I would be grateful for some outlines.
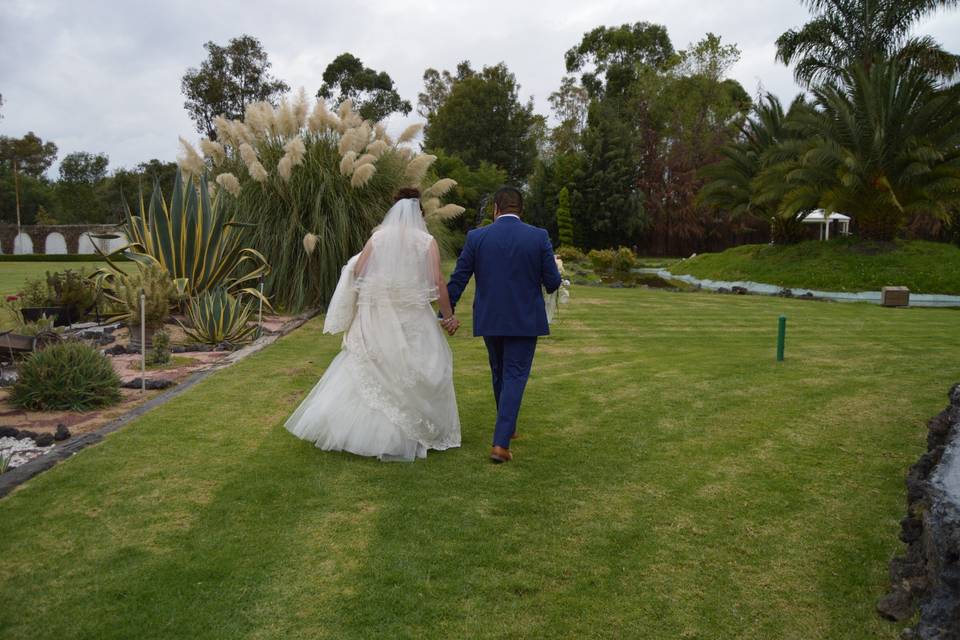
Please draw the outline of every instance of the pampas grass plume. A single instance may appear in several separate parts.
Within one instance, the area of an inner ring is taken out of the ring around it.
[[[448,193],[451,189],[457,185],[456,181],[450,178],[442,178],[431,186],[425,191],[425,195],[432,196],[441,197]]]
[[[218,184],[234,197],[238,197],[241,191],[241,186],[238,180],[234,174],[227,172],[219,174],[216,178],[216,183]]]
[[[306,233],[303,239],[303,245],[304,249],[308,255],[313,253],[316,248],[318,241],[318,237],[311,233]]]
[[[423,127],[424,124],[418,123],[410,125],[404,129],[397,141],[397,144],[403,144],[412,141],[419,134]]]
[[[206,166],[203,159],[193,146],[186,140],[182,137],[178,137],[183,153],[177,159],[179,166],[186,172],[195,176],[202,176],[206,169]]]
[[[427,154],[421,154],[411,160],[406,169],[405,176],[409,185],[417,186],[421,183],[428,169],[437,158],[436,156]]]
[[[356,168],[351,179],[351,186],[355,187],[363,187],[373,176],[376,172],[376,166],[372,164],[365,164]]]
[[[340,165],[340,171],[342,175],[347,176],[351,175],[354,170],[354,164],[356,157],[356,152],[352,151],[348,151],[341,160]]]

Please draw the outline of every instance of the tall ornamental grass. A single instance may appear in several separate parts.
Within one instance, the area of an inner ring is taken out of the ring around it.
[[[181,168],[197,176],[209,170],[215,176],[210,186],[236,201],[236,220],[251,224],[249,243],[263,255],[272,268],[265,281],[266,292],[274,305],[291,312],[327,304],[343,267],[349,257],[360,251],[369,235],[393,203],[393,196],[399,187],[414,186],[423,190],[422,206],[431,227],[443,219],[459,215],[464,209],[455,205],[442,206],[440,200],[456,183],[446,178],[424,189],[425,176],[435,157],[416,152],[408,145],[419,133],[420,125],[412,125],[395,141],[386,133],[384,125],[361,119],[348,100],[332,113],[321,100],[310,107],[303,89],[293,101],[285,100],[276,108],[264,102],[249,105],[242,120],[216,119],[217,141],[201,140],[199,152],[182,138]]]

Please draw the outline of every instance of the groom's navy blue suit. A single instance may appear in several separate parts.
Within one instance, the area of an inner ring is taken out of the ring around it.
[[[524,223],[514,215],[502,214],[493,224],[470,231],[448,284],[449,296],[452,304],[456,305],[472,274],[477,282],[473,310],[473,335],[483,337],[488,350],[494,394],[498,409],[493,445],[508,448],[514,432],[524,390],[529,376],[538,337],[549,333],[541,286],[551,293],[562,284],[548,234],[545,230]]]

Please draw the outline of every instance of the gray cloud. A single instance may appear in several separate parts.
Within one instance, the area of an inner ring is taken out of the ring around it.
[[[309,2],[305,0],[140,2],[55,0],[3,0],[0,34],[6,52],[0,65],[0,91],[5,99],[0,134],[21,135],[29,130],[58,144],[62,156],[76,150],[108,152],[113,169],[155,157],[172,160],[177,152],[177,136],[197,137],[183,109],[179,81],[187,67],[199,65],[204,56],[203,43],[210,40],[222,43],[244,32],[260,38],[270,55],[276,75],[295,88],[304,86],[311,95],[318,87],[323,69],[334,56],[346,50],[358,55],[367,65],[389,72],[404,97],[415,102],[424,68],[452,69],[460,60],[470,59],[475,67],[505,61],[521,82],[523,96],[533,95],[540,113],[549,113],[547,98],[564,76],[563,55],[589,28],[644,20],[666,25],[676,48],[684,48],[710,31],[741,47],[743,57],[730,73],[752,94],[761,86],[788,101],[798,91],[789,69],[774,62],[774,41],[781,32],[804,22],[808,13],[796,0],[714,0],[636,0],[632,2],[565,0],[546,2],[435,0],[369,0],[364,3]],[[960,11],[936,15],[917,27],[919,32],[931,34],[952,51],[960,49]],[[391,129],[401,129],[412,117],[392,119]]]

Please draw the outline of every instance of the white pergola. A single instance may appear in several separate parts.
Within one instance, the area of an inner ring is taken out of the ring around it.
[[[849,235],[849,228],[851,217],[840,213],[828,213],[822,209],[818,209],[806,214],[802,213],[798,214],[798,219],[805,224],[816,224],[820,225],[820,240],[829,240],[830,236],[830,222],[839,222],[841,235]]]

